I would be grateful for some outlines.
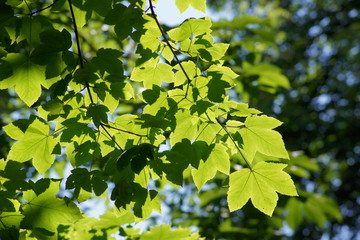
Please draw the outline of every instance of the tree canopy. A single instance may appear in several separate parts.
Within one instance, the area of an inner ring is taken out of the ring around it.
[[[344,227],[350,227],[349,234],[355,239],[359,209],[356,204],[359,198],[357,185],[359,145],[356,135],[358,126],[358,57],[359,43],[349,36],[359,25],[359,13],[350,1],[299,3],[295,1],[282,2],[224,1],[208,1],[208,8],[214,11],[228,10],[233,17],[212,21],[209,17],[188,19],[177,26],[170,27],[159,22],[156,10],[157,0],[58,0],[50,1],[9,0],[0,2],[0,127],[0,239],[112,239],[122,237],[128,239],[276,239],[287,237],[302,239],[339,236]],[[206,0],[174,0],[180,13],[190,8],[205,12]],[[87,206],[103,205],[98,218],[89,216]],[[141,231],[137,223],[148,226]]]

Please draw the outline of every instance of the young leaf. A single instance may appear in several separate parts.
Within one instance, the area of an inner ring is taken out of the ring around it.
[[[189,38],[193,34],[197,35],[201,35],[205,33],[210,33],[211,31],[210,26],[211,28],[211,21],[208,17],[204,19],[189,19],[185,21],[178,27],[173,29],[168,32],[170,38],[178,42],[181,42]]]
[[[136,81],[143,82],[145,88],[149,89],[153,89],[153,85],[160,86],[160,82],[165,82],[170,83],[174,81],[174,74],[170,65],[163,63],[158,63],[158,59],[152,59],[141,65],[136,67],[135,68],[132,73],[130,79]]]
[[[3,60],[10,64],[13,74],[0,82],[0,89],[6,89],[15,86],[15,91],[22,100],[29,106],[33,105],[37,101],[41,94],[41,85],[46,86],[45,66],[38,65],[32,62],[25,54],[17,53],[9,53]],[[4,65],[4,62],[0,63]]]
[[[49,134],[49,126],[36,118],[29,126],[26,130],[24,135],[12,146],[8,155],[8,159],[20,162],[24,162],[32,159],[34,166],[39,173],[43,173],[50,168],[54,161],[55,157],[53,153],[54,147],[56,146],[57,142],[55,138]]]
[[[277,192],[289,196],[298,196],[293,182],[288,174],[282,170],[288,165],[283,164],[264,162],[259,162],[251,169],[245,168],[231,174],[230,176],[229,183],[230,187],[228,193],[228,202],[230,211],[234,211],[243,207],[247,202],[250,199],[255,208],[268,215],[271,216],[276,206],[278,198]]]
[[[243,140],[245,153],[248,159],[253,159],[255,155],[256,151],[258,151],[266,155],[281,158],[288,159],[289,157],[288,153],[285,148],[284,143],[280,134],[276,131],[272,130],[274,128],[281,125],[280,121],[274,118],[262,115],[264,116],[255,116],[247,117],[245,121],[245,127],[240,129],[239,132]]]

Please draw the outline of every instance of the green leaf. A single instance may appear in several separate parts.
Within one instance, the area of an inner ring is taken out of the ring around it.
[[[284,143],[280,134],[272,129],[282,124],[280,121],[274,118],[263,115],[261,116],[251,116],[246,118],[245,123],[245,127],[240,129],[239,132],[242,138],[244,146],[245,154],[250,162],[254,158],[256,151],[258,151],[266,155],[285,159],[289,159],[289,155],[285,148]]]
[[[176,0],[175,2],[178,9],[179,9],[180,13],[182,13],[185,11],[191,6],[195,9],[204,12],[206,12],[206,0]]]
[[[57,30],[53,29],[49,29],[40,33],[40,38],[41,42],[53,52],[57,52],[67,50],[72,46],[71,36],[69,32],[65,29],[64,28],[61,32]]]
[[[87,110],[86,116],[92,118],[92,120],[96,127],[99,127],[101,123],[108,123],[108,118],[107,113],[109,110],[106,106],[102,105],[100,105],[90,104],[90,105]]]
[[[164,224],[153,228],[149,231],[142,234],[140,238],[142,240],[168,240],[170,239],[179,240],[190,239],[188,240],[195,239],[199,239],[196,233],[191,233],[190,229],[180,228],[173,230],[171,229],[170,225]]]
[[[20,227],[20,224],[24,217],[20,212],[2,212],[0,215],[0,222],[1,222],[0,226],[0,230],[13,227],[18,228]]]
[[[98,50],[96,54],[97,56],[92,59],[92,62],[98,67],[102,75],[106,72],[112,75],[112,77],[108,76],[107,75],[106,79],[113,80],[114,78],[118,81],[121,76],[122,78],[123,74],[123,67],[122,63],[119,59],[120,56],[121,58],[122,52],[119,51],[114,49],[109,49],[111,48],[105,49],[102,48]]]
[[[177,142],[170,151],[165,151],[166,158],[169,163],[166,163],[161,166],[161,170],[163,170],[166,174],[166,178],[173,183],[181,186],[183,183],[183,173],[186,168],[191,164],[193,167],[198,168],[201,157],[202,159],[206,153],[208,146],[199,142],[194,142],[193,144],[187,139],[183,139],[182,142]]]
[[[328,197],[319,195],[314,195],[310,197],[309,197],[305,203],[304,205],[305,209],[305,214],[306,218],[315,222],[319,227],[323,228],[325,225],[326,221],[333,219],[337,220],[339,223],[342,219],[342,217],[338,207],[335,201],[332,199]]]
[[[193,35],[191,34],[200,35],[211,32],[210,26],[211,28],[211,22],[210,18],[206,18],[204,19],[189,19],[183,22],[180,26],[169,31],[168,32],[168,36],[169,34],[170,38],[178,42],[181,42],[191,37]]]
[[[77,168],[72,170],[71,171],[71,175],[67,178],[66,183],[66,189],[72,189],[74,188],[80,190],[80,188],[81,188],[89,192],[91,192],[92,188],[91,189],[90,175],[89,171],[87,169],[83,168]]]
[[[132,171],[139,174],[143,168],[147,165],[147,159],[154,159],[154,152],[152,144],[144,143],[137,146],[132,147],[131,149],[127,150],[122,153],[117,161],[117,167],[119,171],[121,171],[125,169],[130,163]]]
[[[41,66],[34,63],[24,54],[18,53],[10,53],[3,59],[10,64],[13,72],[13,74],[5,79],[0,81],[0,89],[5,89],[15,87],[15,91],[22,100],[29,106],[33,105],[37,101],[41,94],[41,86],[47,86],[45,74],[45,66]]]
[[[97,196],[100,196],[106,190],[108,186],[106,182],[103,180],[101,172],[97,170],[91,172],[92,174],[91,182],[92,188],[94,192]]]
[[[248,201],[250,199],[255,208],[268,215],[271,216],[276,206],[278,198],[277,192],[285,195],[294,196],[298,196],[293,182],[288,174],[282,170],[288,165],[283,164],[264,162],[259,162],[251,169],[245,168],[231,174],[230,176],[229,183],[230,187],[228,193],[228,202],[230,211],[234,211],[243,207]]]
[[[75,166],[80,166],[100,156],[100,147],[98,142],[90,141],[92,140],[88,140],[84,142],[80,144],[79,145],[76,141],[75,143],[75,147],[72,152],[74,155],[74,159],[70,158],[71,163]],[[70,146],[66,147],[69,148],[69,147]]]
[[[20,162],[24,162],[32,159],[34,166],[39,173],[44,173],[50,168],[54,161],[55,157],[52,153],[57,143],[57,141],[54,137],[49,134],[50,129],[48,125],[44,123],[37,119],[35,119],[29,126],[26,130],[24,135],[12,146],[8,155],[8,159]]]
[[[197,187],[199,191],[206,182],[214,177],[217,171],[219,171],[223,173],[228,175],[230,172],[230,161],[229,156],[227,152],[227,148],[225,146],[218,144],[216,144],[209,156],[205,161],[200,161],[200,163],[198,169],[193,169],[192,172],[191,171],[196,187]]]
[[[208,89],[208,99],[214,102],[223,102],[226,93],[225,89],[230,87],[229,83],[225,81],[222,80],[222,74],[217,72],[211,72],[207,75],[209,75],[210,80],[207,85]]]
[[[66,203],[64,199],[56,198],[55,195],[60,187],[53,186],[59,184],[52,182],[50,188],[43,193],[37,196],[30,190],[24,193],[24,197],[27,202],[24,206],[23,209],[25,217],[24,220],[24,225],[29,228],[32,229],[38,228],[47,230],[47,231],[56,233],[59,224],[71,224],[78,220],[82,217],[78,208],[73,202]]]
[[[142,26],[143,22],[143,14],[142,9],[136,7],[136,4],[132,4],[128,7],[125,6],[121,4],[115,4],[112,10],[109,11],[106,16],[104,22],[105,24],[114,25],[115,25],[114,29],[117,36],[122,40],[126,38],[132,33],[133,29],[138,27],[138,25]]]
[[[158,58],[156,59],[152,59],[139,66],[135,67],[135,68],[131,74],[130,79],[134,81],[144,82],[143,83],[145,88],[149,89],[153,89],[153,85],[160,86],[161,82],[165,82],[170,83],[174,81],[174,74],[171,66],[165,63],[158,63]]]
[[[178,111],[175,116],[176,120],[176,126],[173,132],[171,133],[170,138],[170,142],[171,146],[173,146],[177,143],[182,141],[184,139],[193,140],[195,137],[197,133],[197,127],[196,125],[198,118],[197,116],[193,115],[187,110],[182,110],[184,111]]]
[[[96,0],[87,0],[84,5],[85,9],[92,11],[94,11],[98,13],[98,14],[102,16],[106,16],[107,13],[111,10],[111,6],[112,2],[111,0],[104,0],[100,1]]]

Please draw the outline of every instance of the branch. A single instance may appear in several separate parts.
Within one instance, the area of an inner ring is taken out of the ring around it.
[[[54,0],[53,3],[43,8],[32,12],[28,14],[28,15],[32,16],[38,13],[50,8],[55,4],[57,4],[55,3],[59,0]]]
[[[81,50],[80,44],[79,35],[78,31],[75,17],[72,5],[71,0],[68,0],[69,5],[72,18],[74,27],[74,31],[76,40],[79,57],[79,62],[81,69],[84,69],[84,61]],[[85,80],[85,85],[89,93],[89,96],[91,103],[94,103],[90,89],[89,83],[86,81]]]
[[[121,146],[117,143],[115,139],[108,131],[104,126],[105,125],[100,125],[106,133],[117,146],[121,151],[124,151]]]
[[[164,39],[167,45],[170,49],[181,69],[185,76],[188,81],[188,85],[192,81],[185,70],[181,62],[177,56],[166,35],[157,18],[153,5],[152,0],[149,0],[149,8],[158,27],[161,32],[162,36]],[[189,86],[186,90],[185,97],[185,98],[187,97]]]
[[[147,135],[143,135],[131,132],[126,130],[111,126],[106,124],[102,124],[103,127],[107,127],[113,129],[123,132],[137,136],[142,137],[147,137]]]

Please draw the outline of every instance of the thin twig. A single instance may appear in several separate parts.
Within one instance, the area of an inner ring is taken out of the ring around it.
[[[76,40],[79,57],[79,62],[81,69],[84,69],[84,62],[81,50],[79,36],[76,21],[75,16],[72,5],[71,0],[68,0],[70,10],[72,17],[74,27],[74,31]],[[94,103],[92,95],[90,89],[89,83],[86,81],[85,80],[85,85],[88,91],[89,95],[89,96],[91,103]]]
[[[55,1],[51,4],[43,8],[30,13],[28,15],[32,16],[38,13],[50,8],[55,4],[57,4],[55,3],[59,0],[53,0]]]
[[[152,1],[153,0],[149,0],[149,8],[160,31],[167,45],[170,49],[181,69],[185,76],[188,81],[188,85],[192,81],[185,70],[181,62],[177,56],[166,35],[157,18]],[[185,99],[187,96],[189,87],[187,87],[185,95]]]
[[[117,146],[121,151],[123,151],[122,147],[118,144],[116,140],[108,131],[104,126],[105,125],[100,125],[106,133],[112,140]]]
[[[122,129],[115,127],[105,124],[101,124],[102,126],[113,129],[123,132],[137,136],[142,137],[147,137],[147,135],[143,135],[135,133]]]

